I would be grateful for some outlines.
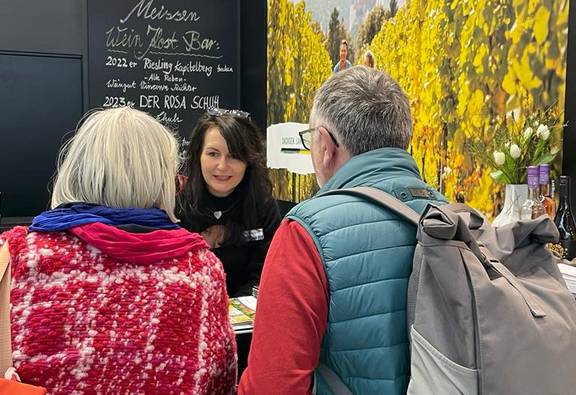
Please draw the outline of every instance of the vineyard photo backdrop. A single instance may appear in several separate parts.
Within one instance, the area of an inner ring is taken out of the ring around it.
[[[568,0],[409,0],[398,2],[394,0],[310,0],[306,1],[268,0],[268,125],[290,121],[307,123],[314,92],[331,73],[337,58],[340,39],[346,38],[350,44],[349,61],[361,65],[365,51],[370,50],[374,55],[377,68],[387,72],[398,81],[410,98],[414,122],[414,132],[410,149],[425,180],[440,190],[452,201],[459,193],[467,203],[491,216],[497,212],[502,199],[503,185],[497,183],[490,177],[491,167],[471,154],[468,146],[471,141],[480,141],[489,151],[495,133],[509,117],[521,120],[539,110],[549,110],[561,115],[564,109],[568,20]],[[270,170],[276,196],[283,200],[299,201],[311,196],[317,189],[314,175],[300,176],[282,170]],[[551,137],[555,146],[561,146],[561,128]],[[560,155],[552,165],[556,172],[560,169]]]

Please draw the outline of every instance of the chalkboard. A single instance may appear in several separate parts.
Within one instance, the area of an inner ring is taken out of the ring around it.
[[[217,0],[195,1],[173,0],[88,0],[87,6],[88,46],[88,94],[89,107],[113,107],[127,105],[146,111],[184,136],[188,135],[199,116],[209,107],[235,108],[239,107],[240,55],[240,22],[239,0]]]
[[[55,171],[58,152],[61,144],[70,136],[82,114],[82,59],[78,56],[57,56],[33,54],[0,53],[0,111],[2,118],[0,125],[0,191],[2,195],[0,210],[2,217],[26,217],[35,215],[46,209],[49,202],[48,186]]]

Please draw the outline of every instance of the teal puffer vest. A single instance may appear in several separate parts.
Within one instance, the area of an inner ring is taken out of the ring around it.
[[[402,220],[394,213],[358,197],[345,195],[315,196],[297,206],[286,216],[300,223],[312,236],[324,264],[330,291],[328,326],[322,344],[320,360],[334,371],[354,394],[378,394],[393,395],[405,393],[409,377],[409,355],[406,322],[406,300],[408,279],[410,275],[415,244],[415,227]],[[415,162],[405,150],[385,148],[352,157],[319,192],[358,186],[372,186],[394,195],[420,213],[430,201],[445,202],[444,198],[421,180]],[[332,394],[321,376],[315,373],[316,395]]]

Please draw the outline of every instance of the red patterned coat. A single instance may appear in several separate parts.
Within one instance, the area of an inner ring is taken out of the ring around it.
[[[2,240],[8,240],[12,262],[11,313],[13,355],[14,365],[25,383],[45,386],[51,394],[228,394],[234,392],[236,377],[236,348],[234,334],[229,322],[224,272],[218,259],[205,247],[190,250],[180,257],[143,263],[138,259],[114,259],[114,251],[128,243],[134,235],[110,226],[99,224],[98,232],[58,232],[48,233],[28,232],[26,228],[18,227],[2,235]],[[138,243],[133,250],[161,252],[173,242],[168,231],[157,231],[137,235]],[[145,235],[154,234],[168,235],[165,243]]]

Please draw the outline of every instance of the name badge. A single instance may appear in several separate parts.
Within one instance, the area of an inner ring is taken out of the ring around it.
[[[257,229],[247,230],[243,232],[244,236],[247,241],[257,241],[264,240],[264,235],[263,228],[259,228]]]

